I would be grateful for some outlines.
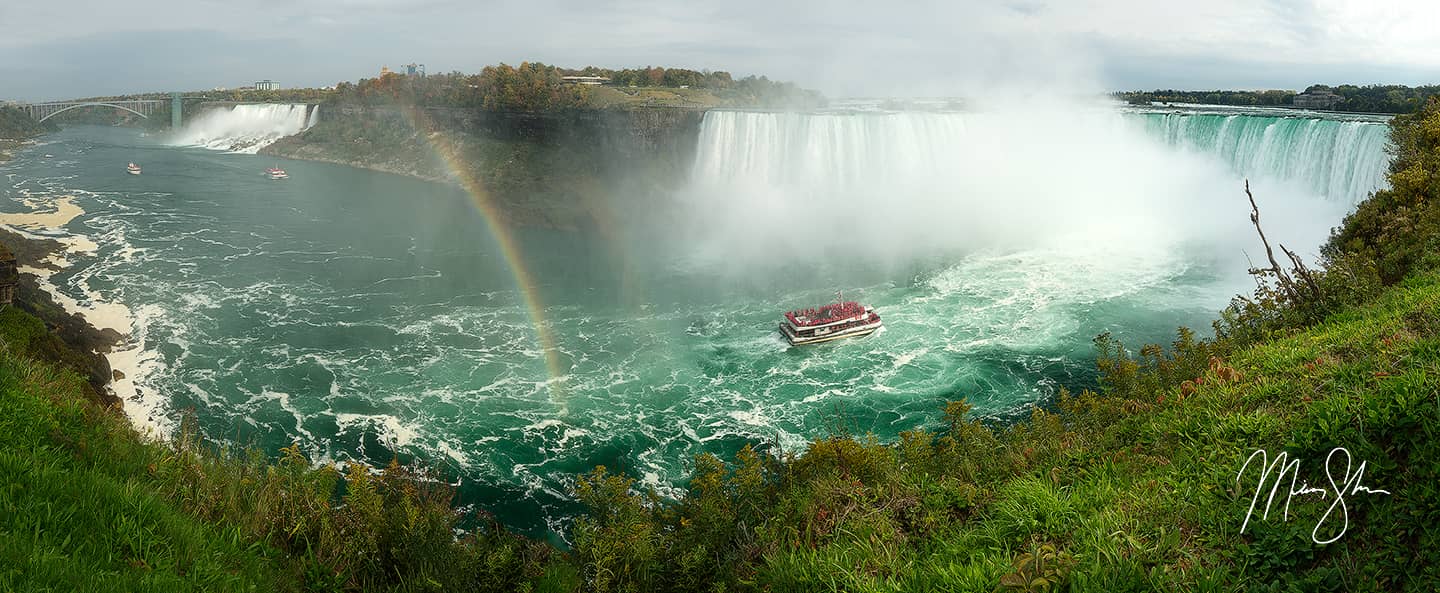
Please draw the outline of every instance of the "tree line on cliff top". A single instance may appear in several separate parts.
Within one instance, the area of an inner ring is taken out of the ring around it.
[[[7,140],[23,140],[37,136],[47,131],[52,131],[57,128],[54,123],[49,121],[43,124],[37,122],[21,109],[9,106],[0,106],[0,139]]]
[[[1413,87],[1401,85],[1346,85],[1330,86],[1317,84],[1307,88],[1305,92],[1330,91],[1342,99],[1331,108],[1336,111],[1375,113],[1412,113],[1424,106],[1429,98],[1440,94],[1440,85],[1428,85]],[[1227,91],[1223,90],[1193,91],[1168,89],[1148,91],[1133,91],[1116,93],[1115,97],[1133,104],[1170,103],[1183,103],[1240,106],[1290,106],[1297,92],[1286,90]]]
[[[591,66],[581,69],[566,69],[538,62],[523,62],[518,66],[503,64],[487,66],[478,74],[452,73],[415,76],[389,72],[375,78],[364,78],[355,83],[343,82],[336,86],[333,101],[343,104],[376,105],[394,104],[470,108],[503,111],[542,111],[591,107],[595,87],[565,82],[564,76],[600,76],[610,79],[608,85],[620,87],[695,88],[726,95],[746,104],[757,106],[788,104],[815,104],[821,101],[819,94],[787,82],[774,81],[762,76],[735,77],[725,71],[698,71],[680,68],[651,67],[615,70]]]
[[[673,92],[688,89],[695,101],[680,101],[692,105],[723,105],[750,107],[813,107],[825,104],[822,94],[790,83],[753,75],[736,78],[729,72],[653,66],[619,69],[590,66],[578,69],[564,68],[538,62],[523,62],[516,66],[503,63],[486,67],[474,74],[455,72],[415,76],[392,71],[353,82],[339,82],[332,88],[315,88],[203,90],[185,93],[187,97],[201,97],[211,101],[328,103],[334,105],[401,105],[537,112],[566,109],[585,109],[605,106],[647,104],[644,100],[614,100],[626,96],[635,99],[639,91],[659,89]],[[169,100],[169,93],[141,93],[128,95],[87,98],[92,101],[146,99]],[[607,78],[606,89],[564,81],[565,76],[597,76]],[[597,95],[608,91],[608,100],[596,101]],[[160,111],[168,114],[168,103]]]

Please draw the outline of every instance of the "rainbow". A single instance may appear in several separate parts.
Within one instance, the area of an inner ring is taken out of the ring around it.
[[[548,374],[547,385],[554,397],[564,397],[567,375],[553,331],[545,316],[545,308],[536,283],[521,254],[518,243],[511,230],[505,223],[500,210],[481,180],[465,163],[459,147],[443,133],[434,133],[438,129],[419,108],[403,108],[402,112],[409,125],[426,139],[430,147],[459,182],[473,204],[481,215],[500,248],[501,254],[511,271],[537,336]]]

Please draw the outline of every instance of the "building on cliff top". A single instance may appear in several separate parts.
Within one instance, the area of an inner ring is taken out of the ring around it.
[[[1344,98],[1327,89],[1307,89],[1305,92],[1295,95],[1292,100],[1292,105],[1297,108],[1320,109],[1328,109],[1332,108]]]
[[[562,82],[584,85],[602,85],[610,83],[610,78],[601,76],[586,76],[577,75],[573,76],[562,76]]]

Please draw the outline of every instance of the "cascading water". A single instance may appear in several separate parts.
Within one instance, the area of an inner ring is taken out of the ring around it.
[[[320,109],[320,105],[315,105],[311,110],[305,128],[308,129],[314,126],[318,121]]]
[[[1281,117],[1244,114],[1168,113],[1141,113],[1147,131],[1171,145],[1219,157],[1241,175],[1299,181],[1327,199],[1353,203],[1384,186],[1389,157],[1385,150],[1388,128],[1379,121],[1336,120],[1311,117]]]
[[[968,127],[996,124],[992,114],[910,112],[857,114],[787,114],[717,111],[706,114],[692,178],[700,185],[727,183],[740,179],[775,184],[819,188],[852,187],[857,183],[891,183],[944,175],[966,165],[958,160],[986,151],[993,138],[966,132]],[[1146,135],[1174,147],[1223,160],[1236,175],[1299,183],[1325,198],[1352,204],[1383,185],[1389,157],[1385,150],[1388,130],[1381,119],[1351,120],[1242,114],[1128,112],[1114,116],[1121,127],[1139,126]]]
[[[947,159],[965,144],[967,116],[955,113],[843,114],[802,114],[715,111],[705,114],[693,179],[700,183],[719,183],[740,178],[779,184],[792,184],[818,188],[901,181],[917,174],[928,175],[948,169]]]
[[[202,113],[185,126],[174,138],[172,144],[192,146],[252,154],[281,138],[301,132],[313,125],[318,106],[313,110],[306,104],[248,104],[208,110]]]
[[[1006,251],[1086,245],[1100,237],[1155,240],[1167,244],[1208,242],[1231,254],[1236,242],[1250,240],[1245,218],[1215,205],[1239,195],[1242,178],[1250,178],[1276,216],[1296,224],[1290,243],[1317,245],[1344,210],[1382,184],[1388,159],[1383,121],[1346,121],[1268,116],[1167,115],[1106,110],[1032,108],[1005,112],[880,112],[786,113],[711,111],[703,120],[687,198],[695,211],[685,232],[725,260],[753,255],[751,263],[775,260],[765,254],[780,250],[798,257],[830,257],[837,253],[890,256],[891,261],[993,248]]]

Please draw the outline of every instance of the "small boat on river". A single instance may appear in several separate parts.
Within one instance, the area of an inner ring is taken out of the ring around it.
[[[140,175],[142,171],[141,167],[130,161],[127,166],[127,172],[132,175]]]

